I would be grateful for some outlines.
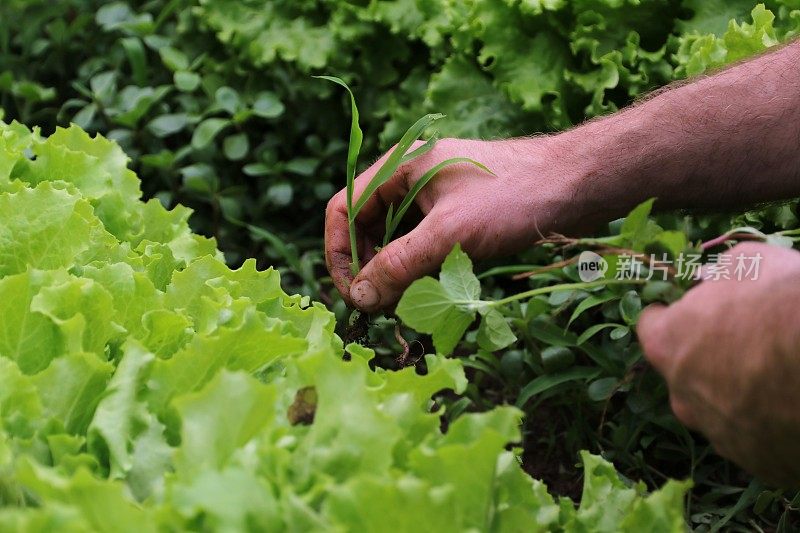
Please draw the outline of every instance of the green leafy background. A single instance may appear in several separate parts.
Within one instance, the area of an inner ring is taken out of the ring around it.
[[[477,329],[463,316],[465,339],[451,331],[436,346],[461,356],[466,374],[451,360],[429,357],[424,381],[408,369],[395,373],[378,370],[395,351],[380,320],[371,333],[376,356],[355,348],[350,366],[334,361],[341,350],[330,312],[281,288],[320,300],[345,324],[345,309],[323,272],[320,249],[325,201],[343,185],[350,105],[337,88],[310,76],[336,73],[352,86],[359,102],[366,154],[377,156],[424,112],[446,113],[436,128],[444,135],[491,138],[559,130],[624,106],[656,87],[736,61],[793,37],[800,28],[798,1],[616,0],[59,0],[7,0],[0,4],[0,105],[7,119],[41,127],[47,141],[17,125],[4,126],[0,140],[0,282],[5,318],[0,342],[2,423],[0,500],[9,529],[110,529],[124,523],[181,529],[309,528],[352,523],[369,530],[392,508],[398,522],[424,516],[433,530],[444,517],[463,517],[463,526],[500,528],[503,523],[574,529],[582,519],[589,530],[615,530],[627,512],[667,530],[683,528],[671,515],[684,487],[672,483],[642,504],[643,486],[616,487],[621,482],[603,461],[586,455],[582,505],[576,514],[520,474],[504,444],[521,439],[523,466],[559,494],[581,497],[578,449],[601,452],[628,476],[655,490],[671,478],[695,480],[684,518],[691,528],[785,529],[796,523],[794,493],[767,489],[713,455],[704,440],[682,429],[669,414],[662,382],[645,368],[631,329],[642,303],[676,298],[680,288],[651,286],[641,290],[561,291],[483,313]],[[789,203],[738,215],[660,215],[657,239],[629,240],[625,227],[612,225],[608,233],[636,250],[667,241],[675,250],[743,224],[771,233],[797,227],[797,207]],[[567,269],[520,283],[506,282],[500,263],[478,275],[484,288],[469,298],[491,300],[576,277]],[[312,384],[319,394],[319,425],[290,427],[284,414],[298,389]],[[424,404],[443,387],[459,391],[435,395],[451,428],[443,435]],[[522,266],[547,265],[563,257],[545,247],[520,256]],[[492,464],[492,482],[472,483],[459,464]],[[513,409],[490,410],[497,404],[515,404],[528,414],[519,437]],[[69,123],[117,142],[123,149],[87,135]],[[618,506],[602,501],[613,487],[619,488]],[[647,225],[647,213],[638,214],[628,226]],[[236,397],[236,421],[223,406]]]

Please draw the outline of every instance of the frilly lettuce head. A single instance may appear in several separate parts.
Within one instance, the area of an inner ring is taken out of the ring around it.
[[[353,344],[345,349],[334,331],[334,317],[323,305],[284,293],[276,270],[259,271],[251,259],[235,271],[227,267],[213,240],[193,234],[186,223],[191,211],[180,206],[168,211],[157,201],[142,202],[138,177],[127,168],[128,159],[116,144],[72,126],[45,138],[21,125],[0,123],[0,531],[312,531],[683,531],[682,500],[686,485],[672,482],[654,494],[622,480],[608,462],[585,454],[585,487],[581,506],[551,497],[543,484],[526,476],[507,444],[520,440],[520,411],[507,407],[460,417],[443,433],[438,412],[431,412],[431,395],[442,389],[462,390],[467,384],[459,361],[428,355],[425,376],[410,368],[397,372],[370,369],[371,350]]]

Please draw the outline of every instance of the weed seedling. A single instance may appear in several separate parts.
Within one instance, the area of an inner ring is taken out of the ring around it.
[[[345,88],[350,96],[352,114],[346,170],[346,202],[351,253],[351,273],[355,276],[360,270],[355,223],[357,215],[372,195],[393,176],[400,166],[429,152],[434,146],[437,140],[435,135],[416,149],[409,151],[411,147],[431,124],[446,115],[440,114],[428,114],[416,121],[405,133],[358,198],[354,199],[354,185],[357,162],[363,139],[363,134],[359,124],[359,113],[353,93],[347,84],[339,78],[330,76],[315,76],[318,78],[328,80]],[[482,164],[467,157],[457,157],[442,161],[430,169],[414,184],[397,208],[391,203],[387,212],[384,237],[382,242],[384,247],[390,241],[400,222],[419,192],[445,167],[460,163],[469,163],[487,172],[492,173]]]

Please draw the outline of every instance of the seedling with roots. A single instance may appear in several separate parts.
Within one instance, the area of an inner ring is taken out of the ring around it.
[[[346,203],[351,253],[351,273],[355,276],[360,270],[360,263],[358,254],[356,230],[356,219],[358,214],[372,195],[393,176],[400,166],[429,152],[435,145],[437,137],[433,136],[422,145],[412,150],[412,146],[429,126],[446,115],[440,114],[428,114],[416,121],[405,133],[358,198],[354,199],[354,184],[358,157],[362,145],[363,135],[359,125],[359,114],[354,95],[348,85],[340,78],[329,76],[315,76],[318,78],[328,80],[345,88],[350,96],[352,114],[346,173]],[[444,168],[454,164],[469,163],[484,171],[491,173],[489,169],[482,164],[472,159],[464,157],[457,157],[442,161],[426,172],[411,188],[397,208],[391,203],[387,212],[384,237],[382,242],[384,247],[390,241],[403,217],[421,190]]]

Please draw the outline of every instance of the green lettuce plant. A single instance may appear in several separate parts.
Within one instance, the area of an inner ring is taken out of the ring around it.
[[[251,259],[234,271],[226,266],[213,241],[190,232],[187,208],[165,209],[158,200],[140,201],[139,178],[127,168],[129,160],[116,144],[72,126],[45,138],[17,123],[0,123],[0,424],[0,529],[4,531],[239,531],[306,530],[415,531],[422,527],[438,530],[633,531],[644,522],[664,531],[683,531],[683,483],[669,482],[653,495],[623,481],[608,462],[587,453],[583,458],[586,478],[581,506],[551,497],[543,484],[526,476],[508,445],[519,440],[520,411],[510,406],[461,416],[442,432],[439,409],[430,410],[430,396],[443,389],[464,390],[467,382],[460,361],[427,355],[425,376],[410,368],[395,372],[369,368],[374,352],[355,344],[344,347],[334,332],[334,316],[322,305],[283,291],[276,270],[259,271]]]

